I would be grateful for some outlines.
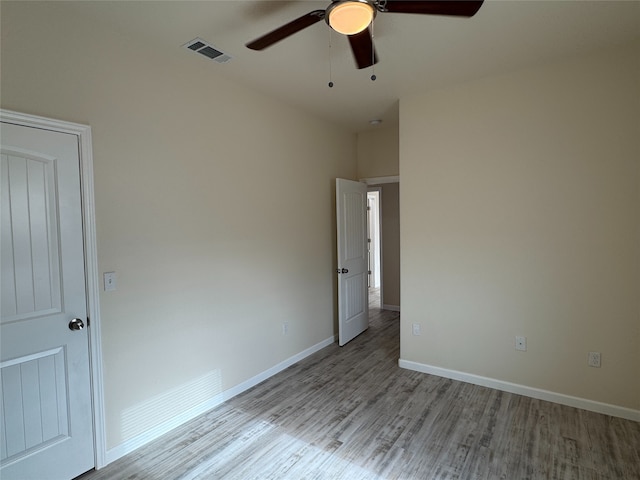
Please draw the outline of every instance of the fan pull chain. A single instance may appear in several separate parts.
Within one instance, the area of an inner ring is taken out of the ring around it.
[[[372,49],[371,47],[372,59],[372,70],[371,81],[375,81],[377,77],[376,78],[375,71],[375,56],[374,35],[374,25],[375,21],[373,19],[371,22],[371,41]]]
[[[329,78],[328,87],[331,88],[335,85],[334,84],[332,80],[332,61],[331,63],[332,53],[331,49],[332,47],[332,32],[331,34],[332,29],[330,27],[329,30]]]

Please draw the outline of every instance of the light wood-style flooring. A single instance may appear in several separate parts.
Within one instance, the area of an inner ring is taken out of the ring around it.
[[[350,479],[512,479],[640,479],[640,423],[616,418],[399,368],[399,313],[371,309],[370,329],[345,346],[331,345],[242,394],[103,469],[82,475],[81,480],[126,479]]]

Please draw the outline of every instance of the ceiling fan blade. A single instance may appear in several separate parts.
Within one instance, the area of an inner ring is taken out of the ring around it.
[[[375,64],[379,61],[376,54],[370,30],[368,28],[357,34],[348,36],[348,38],[358,69],[366,68]]]
[[[288,23],[266,34],[261,37],[246,44],[247,47],[254,50],[262,50],[272,45],[285,38],[298,32],[303,29],[316,23],[324,18],[325,14],[325,10],[315,10]]]
[[[385,11],[393,13],[404,13],[423,14],[442,15],[471,17],[479,10],[483,3],[483,0],[410,0],[387,0]]]

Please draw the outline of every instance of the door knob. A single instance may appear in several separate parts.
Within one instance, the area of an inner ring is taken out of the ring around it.
[[[349,270],[345,268],[342,268],[341,273],[343,273],[344,274],[349,272]]]
[[[82,330],[85,326],[83,321],[79,318],[74,318],[74,319],[70,321],[68,325],[69,329],[73,331]]]

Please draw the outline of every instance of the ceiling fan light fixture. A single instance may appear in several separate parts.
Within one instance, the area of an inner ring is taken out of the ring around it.
[[[346,35],[353,35],[361,32],[367,28],[371,23],[376,14],[375,8],[366,0],[347,0],[332,4],[327,11],[327,22],[336,32]]]

